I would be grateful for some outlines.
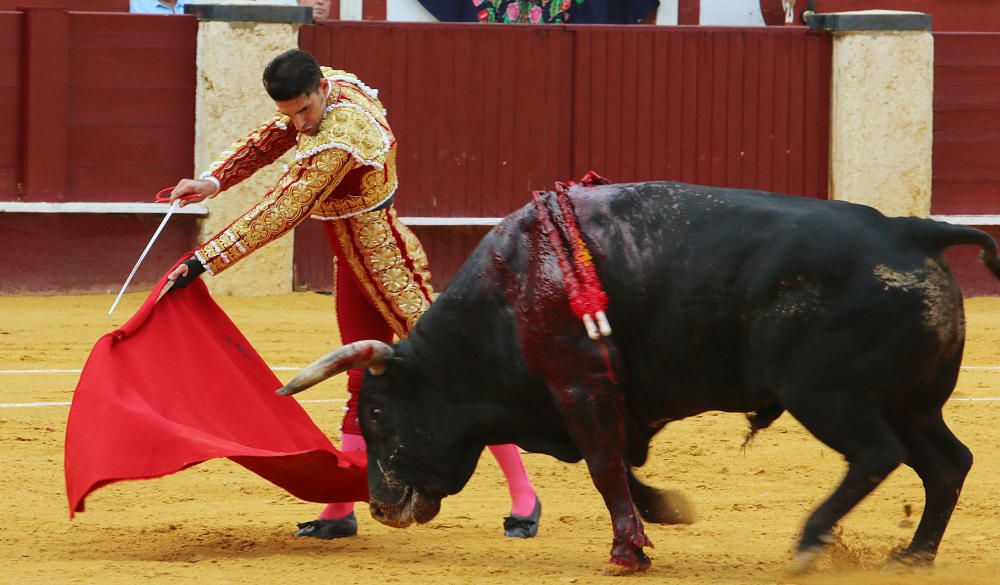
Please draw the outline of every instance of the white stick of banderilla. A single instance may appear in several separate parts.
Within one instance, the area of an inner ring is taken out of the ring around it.
[[[170,206],[161,222],[135,264],[123,285],[107,315],[111,316],[131,281],[151,248],[180,202],[177,198]]]

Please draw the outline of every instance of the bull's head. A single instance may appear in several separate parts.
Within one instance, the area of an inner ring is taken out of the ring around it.
[[[471,477],[484,445],[470,438],[462,429],[467,429],[466,416],[452,405],[445,405],[417,364],[406,356],[406,340],[394,347],[378,341],[360,341],[338,349],[317,360],[277,392],[283,395],[292,395],[346,370],[356,368],[368,368],[359,399],[359,421],[367,447],[368,475],[371,514],[380,521],[393,527],[405,527],[414,522],[423,523],[437,516],[442,498],[458,492]]]

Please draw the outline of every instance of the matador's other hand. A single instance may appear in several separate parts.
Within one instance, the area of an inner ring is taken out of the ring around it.
[[[176,200],[180,199],[180,206],[182,207],[187,204],[200,202],[210,197],[216,193],[217,187],[213,181],[206,179],[192,180],[194,179],[183,179],[175,186],[170,195],[170,202],[171,204]]]
[[[174,281],[173,288],[183,288],[203,273],[205,270],[204,266],[195,258],[191,258],[179,264],[167,277],[169,281]]]

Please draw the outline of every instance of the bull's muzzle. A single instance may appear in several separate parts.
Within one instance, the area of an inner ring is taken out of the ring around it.
[[[429,521],[435,517],[440,510],[440,500],[426,496],[408,486],[404,490],[399,502],[391,503],[380,502],[373,497],[370,503],[370,511],[373,518],[386,525],[397,528],[406,528],[415,522],[421,524]]]

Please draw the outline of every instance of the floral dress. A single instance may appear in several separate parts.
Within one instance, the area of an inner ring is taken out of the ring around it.
[[[447,22],[521,23],[528,24],[634,24],[654,13],[659,4],[658,0],[418,0],[438,21]]]

